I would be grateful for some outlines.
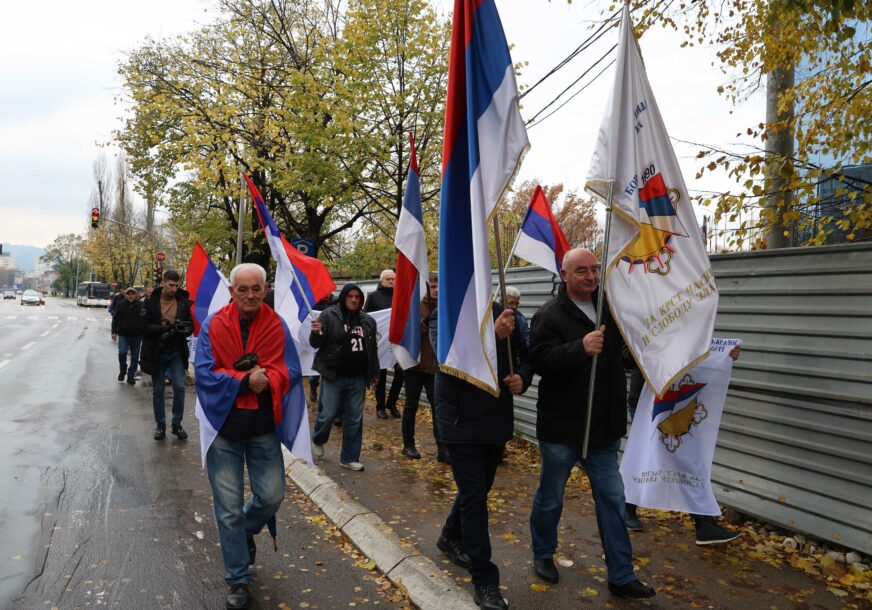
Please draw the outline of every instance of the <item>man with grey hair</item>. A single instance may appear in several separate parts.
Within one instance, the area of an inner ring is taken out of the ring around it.
[[[519,309],[521,297],[521,293],[515,286],[507,286],[505,290],[506,294],[506,301],[505,306],[514,312],[516,320],[516,324],[524,340],[525,344],[529,347],[530,341],[530,327],[527,319]]]
[[[198,340],[195,363],[197,396],[203,411],[199,413],[206,466],[211,487],[228,592],[224,606],[231,610],[249,607],[250,600],[251,566],[255,564],[256,548],[254,537],[273,518],[284,496],[284,468],[280,442],[288,443],[288,407],[293,388],[302,381],[300,377],[292,379],[287,354],[291,339],[288,327],[275,311],[262,303],[266,293],[266,273],[260,265],[247,263],[236,266],[230,275],[232,301],[204,321]],[[252,496],[244,498],[244,469],[247,465]]]
[[[393,417],[400,418],[401,414],[397,408],[396,403],[403,385],[404,373],[400,365],[395,365],[392,385],[386,401],[386,369],[381,369],[378,384],[375,390],[377,418],[387,419],[386,410],[390,411]],[[395,277],[395,272],[391,269],[384,269],[380,275],[379,285],[367,297],[363,309],[366,313],[387,309],[392,307]]]

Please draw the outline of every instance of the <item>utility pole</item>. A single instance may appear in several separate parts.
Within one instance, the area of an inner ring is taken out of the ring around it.
[[[789,210],[793,200],[793,192],[791,188],[792,176],[784,177],[781,173],[780,159],[792,163],[794,152],[794,144],[792,123],[794,116],[794,108],[792,103],[780,113],[778,109],[778,103],[783,94],[794,86],[794,66],[785,68],[777,68],[767,75],[766,129],[767,138],[766,143],[765,187],[766,193],[765,207],[770,217],[770,227],[767,237],[767,248],[772,249],[789,247],[791,243],[789,236],[783,235],[787,229],[783,222],[783,214]]]

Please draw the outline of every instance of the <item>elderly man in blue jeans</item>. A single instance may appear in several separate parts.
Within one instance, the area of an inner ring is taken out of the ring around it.
[[[621,336],[605,304],[600,328],[595,328],[599,264],[591,251],[579,248],[566,252],[561,271],[563,281],[556,296],[543,305],[532,320],[530,353],[535,371],[541,375],[537,406],[537,434],[541,456],[540,485],[534,497],[530,519],[534,568],[540,579],[557,584],[559,575],[553,560],[566,483],[574,465],[579,462],[587,473],[594,499],[598,528],[606,559],[609,592],[618,597],[640,599],[655,596],[655,590],[639,581],[633,571],[631,546],[626,526],[624,489],[617,458],[620,439],[626,432],[626,386],[623,365]],[[599,355],[587,458],[581,457],[591,366],[594,355]]]

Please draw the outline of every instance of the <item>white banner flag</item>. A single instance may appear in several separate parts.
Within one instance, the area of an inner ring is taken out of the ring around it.
[[[711,341],[718,300],[714,277],[681,172],[647,78],[633,32],[628,9],[625,4],[621,25],[615,84],[599,134],[585,190],[607,200],[608,184],[613,182],[612,217],[609,242],[604,267],[606,289],[615,319],[644,376],[659,396],[686,371],[704,359]]]
[[[641,395],[620,466],[627,502],[649,508],[671,510],[704,515],[720,515],[720,510],[711,487],[711,466],[733,362],[729,355],[731,349],[742,342],[737,339],[712,339],[710,357],[700,365],[687,372],[658,400],[647,383]]]
[[[377,334],[379,365],[379,369],[392,369],[397,361],[389,340],[389,330],[391,314],[391,308],[367,313],[375,320],[377,327]],[[309,337],[311,330],[311,319],[320,315],[320,311],[315,310],[310,313],[309,318],[301,324],[296,336],[292,336],[298,349],[303,376],[317,376],[320,374],[311,367],[318,349],[312,347],[309,343]]]

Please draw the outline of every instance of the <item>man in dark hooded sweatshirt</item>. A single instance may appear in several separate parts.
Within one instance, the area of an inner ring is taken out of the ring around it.
[[[379,368],[376,321],[362,310],[364,295],[361,289],[353,284],[346,284],[342,289],[337,303],[324,310],[318,318],[313,320],[309,342],[312,347],[319,348],[312,367],[321,375],[320,410],[316,419],[312,440],[314,457],[324,457],[323,445],[328,441],[334,419],[339,412],[344,414],[343,439],[340,460],[340,466],[357,471],[364,470],[360,460],[365,389],[368,384],[377,385],[379,376]]]

